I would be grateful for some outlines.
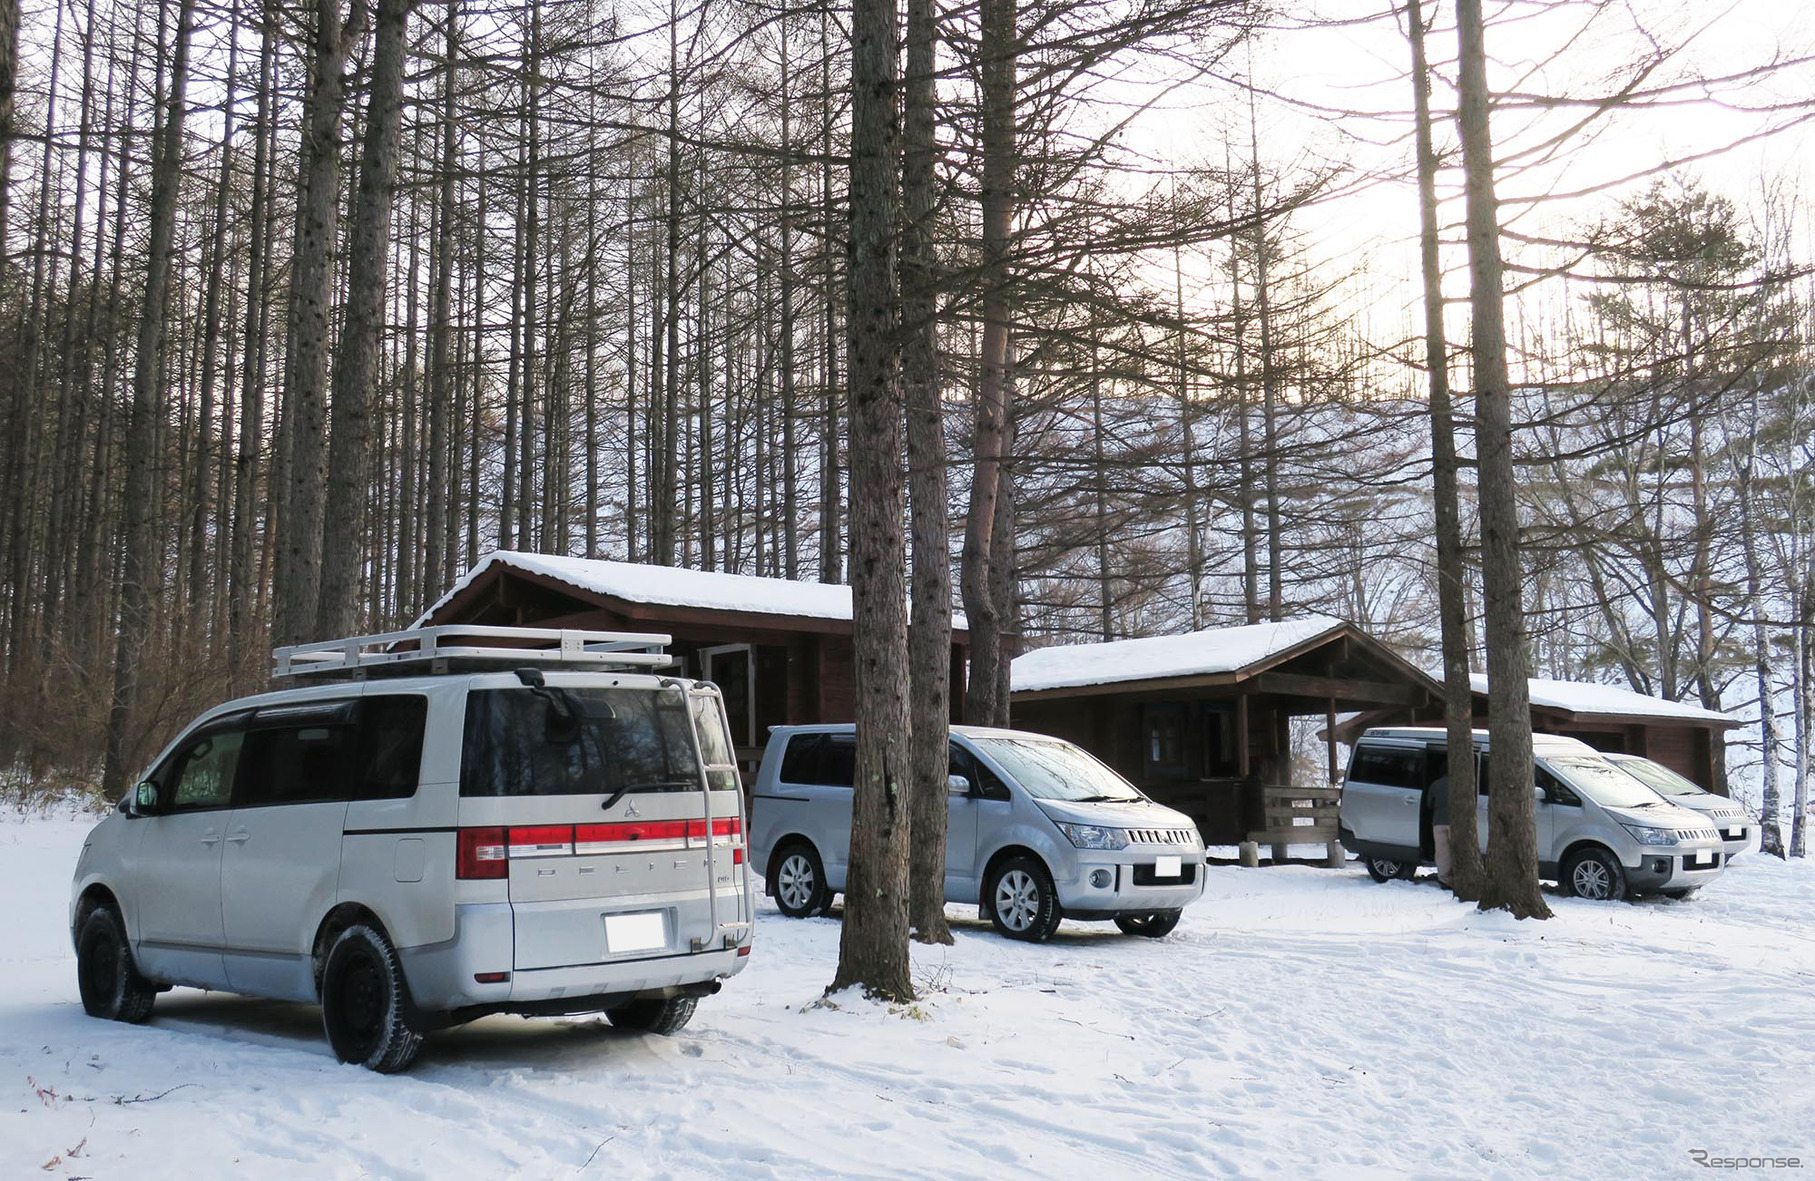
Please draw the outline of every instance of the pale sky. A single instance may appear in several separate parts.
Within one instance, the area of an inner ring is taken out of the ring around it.
[[[1777,181],[1800,191],[1815,109],[1768,109],[1815,101],[1815,61],[1796,64],[1753,82],[1722,81],[1706,89],[1680,85],[1815,54],[1815,7],[1782,0],[1624,0],[1620,3],[1489,1],[1490,82],[1496,92],[1579,98],[1609,94],[1631,75],[1631,65],[1655,45],[1684,47],[1645,81],[1646,88],[1679,87],[1648,109],[1615,110],[1546,151],[1538,147],[1587,115],[1582,105],[1538,110],[1528,103],[1503,102],[1494,122],[1503,226],[1531,234],[1559,234],[1645,186],[1647,179],[1614,184],[1663,162],[1717,152],[1686,167],[1745,211],[1755,210],[1762,184]],[[1330,161],[1352,171],[1344,191],[1297,217],[1315,253],[1333,266],[1364,270],[1349,298],[1377,341],[1413,321],[1417,293],[1416,200],[1411,165],[1409,55],[1402,17],[1365,20],[1388,11],[1389,0],[1311,0],[1300,24],[1270,33],[1253,48],[1252,74],[1263,93],[1257,111],[1262,160],[1273,170]],[[1224,83],[1175,97],[1171,109],[1145,121],[1140,142],[1161,159],[1204,158],[1220,162],[1229,139],[1238,161],[1248,148],[1248,110]],[[1440,76],[1432,101],[1439,114],[1453,106],[1454,3],[1443,0],[1426,48]],[[1447,224],[1460,220],[1459,174],[1446,173],[1441,191]],[[1460,247],[1445,256],[1450,298],[1465,294]],[[1225,67],[1246,76],[1250,55],[1239,50]],[[1535,206],[1521,199],[1551,193],[1584,193]],[[1439,125],[1439,146],[1454,145],[1452,127]],[[1524,249],[1508,241],[1504,252],[1515,261]],[[1743,143],[1772,127],[1784,129],[1771,137]],[[1405,175],[1367,186],[1365,177]]]

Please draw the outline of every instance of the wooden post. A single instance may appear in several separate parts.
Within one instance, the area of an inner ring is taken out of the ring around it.
[[[1245,780],[1250,774],[1250,751],[1248,695],[1245,689],[1237,695],[1237,714],[1236,723],[1238,747],[1238,775]]]
[[[1259,848],[1256,842],[1249,840],[1245,840],[1239,843],[1239,858],[1241,866],[1251,868],[1259,868]]]
[[[1337,787],[1339,780],[1337,761],[1337,739],[1335,734],[1336,716],[1336,703],[1334,698],[1327,699],[1326,732],[1328,763],[1328,779],[1331,787]],[[1325,864],[1327,868],[1342,868],[1346,863],[1346,854],[1338,839],[1327,842]]]
[[[1335,734],[1336,716],[1336,703],[1334,698],[1328,698],[1327,702],[1326,725],[1327,759],[1327,781],[1333,785],[1338,782],[1337,755],[1337,739]]]

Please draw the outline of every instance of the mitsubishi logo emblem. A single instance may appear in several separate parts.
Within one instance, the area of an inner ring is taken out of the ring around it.
[[[629,818],[639,817],[640,814],[635,805],[634,800],[632,800],[627,803],[624,815]]]

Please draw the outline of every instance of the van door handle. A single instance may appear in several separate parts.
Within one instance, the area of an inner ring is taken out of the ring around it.
[[[241,827],[230,834],[227,838],[230,842],[241,844],[250,839],[250,833],[247,828]]]
[[[221,839],[219,832],[213,829],[207,829],[199,839],[205,845],[211,846],[219,843]]]

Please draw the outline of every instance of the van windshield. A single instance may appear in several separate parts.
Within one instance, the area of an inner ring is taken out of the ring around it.
[[[1662,806],[1666,803],[1652,789],[1598,756],[1545,758],[1547,766],[1578,791],[1604,807],[1621,808],[1643,808],[1649,806]]]
[[[1614,761],[1615,766],[1666,797],[1682,797],[1708,794],[1703,788],[1670,769],[1648,759],[1640,758],[1623,758]]]
[[[995,761],[1034,798],[1080,802],[1136,801],[1146,798],[1112,770],[1082,750],[1064,741],[998,737],[971,739],[974,747]]]
[[[461,777],[462,796],[534,796],[699,791],[700,772],[688,733],[690,718],[684,697],[679,691],[612,688],[567,688],[538,693],[526,687],[468,692]]]

